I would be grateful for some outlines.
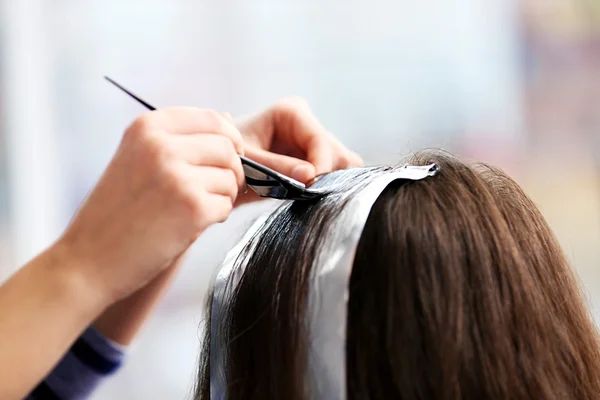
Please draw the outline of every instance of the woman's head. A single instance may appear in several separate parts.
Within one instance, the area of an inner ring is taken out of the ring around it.
[[[414,165],[437,164],[442,168],[438,175],[419,181],[397,181],[388,186],[373,205],[356,250],[349,287],[346,352],[346,382],[348,399],[419,398],[451,399],[508,398],[588,398],[600,392],[600,358],[596,334],[567,261],[539,211],[514,182],[498,170],[482,165],[472,167],[450,156],[438,153],[419,153],[407,162]],[[225,366],[229,399],[311,399],[306,380],[308,336],[305,325],[309,286],[314,273],[314,261],[320,255],[327,227],[345,207],[344,201],[323,200],[316,202],[296,202],[275,215],[256,239],[243,276],[228,306],[223,333],[228,352]],[[208,394],[209,366],[206,351],[198,394]],[[367,173],[357,171],[353,184],[358,186],[370,180]]]

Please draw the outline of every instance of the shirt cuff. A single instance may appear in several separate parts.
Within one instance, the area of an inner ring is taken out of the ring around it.
[[[87,399],[92,393],[106,378],[120,368],[124,357],[126,348],[108,339],[93,327],[89,327],[77,340],[59,363],[40,385],[33,391],[28,399],[34,400],[41,399],[74,400],[80,400]]]

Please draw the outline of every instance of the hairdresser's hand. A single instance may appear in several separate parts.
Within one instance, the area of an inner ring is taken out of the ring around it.
[[[237,124],[244,138],[246,156],[275,170],[302,182],[307,183],[317,175],[340,169],[362,166],[363,162],[359,156],[347,148],[318,122],[317,118],[313,115],[306,101],[300,98],[287,98],[278,102],[261,113],[253,116]],[[259,196],[245,195],[240,197],[238,202],[245,202],[257,199]]]
[[[77,259],[78,270],[94,288],[103,291],[111,302],[128,295],[148,282],[185,251],[209,225],[227,220],[240,189],[244,187],[244,175],[238,155],[243,153],[243,141],[239,131],[229,120],[216,112],[193,108],[168,108],[145,114],[136,120],[127,130],[116,154],[99,182],[79,211],[64,235],[57,245],[72,259]]]

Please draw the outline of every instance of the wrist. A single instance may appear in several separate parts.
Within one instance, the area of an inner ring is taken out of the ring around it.
[[[40,254],[12,275],[0,288],[0,347],[0,354],[3,361],[0,365],[0,398],[23,398],[47,375],[77,338],[84,331],[103,309],[106,304],[105,298],[92,288],[87,279],[79,273],[78,265],[60,245],[55,245]]]
[[[88,261],[80,259],[64,241],[60,240],[40,255],[43,260],[40,264],[46,273],[55,288],[57,295],[63,301],[71,303],[70,309],[76,307],[78,312],[85,317],[95,318],[106,308],[113,302],[110,296],[94,278],[90,272],[94,270],[90,266]]]

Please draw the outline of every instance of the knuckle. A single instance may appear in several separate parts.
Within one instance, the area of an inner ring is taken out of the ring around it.
[[[221,206],[220,204],[221,211],[218,216],[216,222],[224,222],[227,220],[233,209],[233,202],[225,199],[223,199]]]
[[[156,123],[154,115],[152,112],[145,112],[136,118],[131,124],[127,130],[126,133],[127,136],[135,138],[144,138],[152,134],[156,129]]]
[[[241,133],[238,129],[234,129],[233,131],[232,129],[232,136],[231,138],[234,145],[239,147],[243,149],[244,141],[243,137]]]
[[[232,169],[237,179],[239,179],[240,183],[243,183],[245,180],[245,175],[243,167],[239,157],[236,156],[232,161]]]
[[[189,214],[191,218],[195,221],[203,217],[204,213],[204,196],[192,193],[191,191],[183,191],[182,196],[182,202]]]
[[[217,111],[210,109],[201,109],[200,111],[202,120],[204,120],[207,125],[218,132],[222,132],[226,125],[224,119]]]
[[[202,189],[198,190],[192,190],[190,185],[181,185],[179,188],[179,192],[180,202],[185,214],[186,214],[196,227],[205,223],[207,211],[209,207],[208,200],[208,193]]]
[[[238,192],[238,178],[233,170],[229,169],[230,170],[226,170],[226,178],[228,194],[234,201],[237,196]]]
[[[218,201],[216,196],[212,196],[207,192],[201,192],[194,197],[194,205],[190,210],[190,218],[197,229],[203,229],[212,224],[213,223],[223,222],[228,219],[229,216],[233,209],[233,200],[228,197],[222,197]]]
[[[233,149],[233,152],[230,150],[227,155],[226,162],[227,169],[228,168],[234,172],[242,172],[243,175],[243,170],[241,167],[241,163],[240,159],[238,155],[235,151],[235,149]]]
[[[246,180],[245,175],[243,168],[239,159],[236,159],[230,170],[232,171],[234,181],[238,190],[242,188],[245,184]],[[236,194],[237,196],[237,191]]]
[[[225,201],[224,204],[225,214],[225,218],[226,220],[233,210],[233,201]]]
[[[225,170],[224,171],[225,176],[224,178],[228,184],[230,184],[235,183],[236,179],[236,177],[234,171],[231,169],[227,169]]]
[[[189,208],[190,219],[193,225],[198,229],[202,229],[208,225],[206,209],[207,207],[206,194],[198,194],[193,197],[193,201],[188,204]]]
[[[148,162],[152,165],[159,166],[162,168],[168,168],[164,162],[166,158],[166,146],[164,142],[159,135],[153,135],[149,134],[141,138],[140,144],[143,146],[143,150]]]
[[[217,120],[221,120],[221,116],[216,110],[212,109],[201,109],[201,111],[202,113],[205,118],[209,118]]]
[[[324,148],[331,149],[332,144],[330,142],[328,137],[318,134],[313,134],[308,140],[308,144],[309,148]]]
[[[225,136],[219,136],[219,139],[221,142],[220,148],[222,152],[221,156],[225,159],[228,165],[238,159],[238,156],[236,150],[235,145],[231,139]]]
[[[276,106],[281,110],[291,112],[296,112],[300,110],[304,110],[309,111],[310,107],[306,99],[300,96],[291,96],[289,97],[285,97],[279,100]]]
[[[208,224],[207,219],[211,212],[211,205],[209,199],[209,195],[203,188],[193,184],[187,175],[181,173],[182,171],[173,163],[166,163],[162,168],[162,173],[164,185],[163,187],[165,192],[172,201],[178,210],[178,214],[190,222],[191,226],[198,230],[204,229]]]
[[[233,143],[228,137],[219,135],[212,135],[214,136],[213,140],[215,141],[215,148],[219,153],[219,157],[228,162],[234,157],[236,156],[235,148]]]
[[[205,119],[213,132],[227,137],[235,146],[242,147],[243,145],[243,138],[241,134],[234,125],[219,113],[217,111],[210,109],[206,109],[202,111],[204,112]]]
[[[189,201],[189,194],[187,190],[187,186],[183,178],[180,173],[175,166],[171,163],[162,163],[160,166],[161,175],[163,178],[164,186],[166,186],[167,193],[169,193],[177,197],[185,203]]]

